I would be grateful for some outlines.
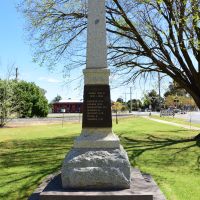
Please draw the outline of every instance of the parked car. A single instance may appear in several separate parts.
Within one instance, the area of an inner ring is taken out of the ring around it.
[[[181,114],[186,114],[187,112],[185,110],[181,110]]]
[[[174,113],[181,113],[181,109],[174,109]]]

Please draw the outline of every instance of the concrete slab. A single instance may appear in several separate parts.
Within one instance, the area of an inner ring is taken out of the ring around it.
[[[132,169],[131,176],[131,189],[119,190],[69,190],[71,189],[65,190],[63,189],[61,183],[61,178],[60,173],[55,174],[48,177],[37,189],[31,196],[28,200],[166,200],[166,199],[153,179],[150,175],[144,175],[137,169]]]

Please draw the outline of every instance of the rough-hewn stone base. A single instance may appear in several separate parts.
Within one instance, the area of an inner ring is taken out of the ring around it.
[[[61,177],[60,173],[55,175],[50,175],[37,189],[31,196],[28,200],[166,200],[163,194],[150,175],[145,175],[140,173],[140,171],[136,169],[131,169],[131,185],[130,189],[118,190],[69,190],[71,189],[66,190],[62,188]]]
[[[80,149],[72,149],[66,157],[62,166],[61,175],[63,188],[84,189],[125,189],[130,188],[130,165],[127,154],[122,146],[118,149],[84,149],[78,148]]]

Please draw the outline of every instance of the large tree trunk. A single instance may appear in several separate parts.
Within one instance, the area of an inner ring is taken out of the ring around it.
[[[194,83],[194,84],[187,88],[183,87],[183,88],[187,89],[186,90],[191,96],[195,102],[198,108],[200,109],[200,89],[197,89],[199,88],[195,85],[199,83]]]
[[[196,104],[199,109],[200,109],[200,79],[199,81],[189,80],[193,83],[189,84],[187,81],[187,83],[179,77],[175,76],[176,77],[172,77],[178,84],[190,94]],[[197,75],[198,75],[197,71],[196,74]]]
[[[199,94],[195,94],[191,95],[193,98],[198,108],[200,109],[200,92]]]

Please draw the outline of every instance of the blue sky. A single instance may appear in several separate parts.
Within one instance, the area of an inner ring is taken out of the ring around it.
[[[26,42],[25,22],[22,15],[16,11],[16,6],[18,0],[1,0],[0,3],[0,77],[2,78],[6,76],[7,67],[13,64],[19,68],[19,78],[31,82],[35,82],[39,86],[47,91],[46,96],[50,102],[57,94],[61,95],[63,99],[71,98],[74,99],[82,99],[83,93],[82,95],[83,84],[77,83],[65,84],[61,73],[57,72],[58,71],[50,72],[46,67],[41,67],[32,61],[32,53],[27,41]],[[152,81],[151,83],[146,84],[141,84],[137,83],[134,87],[133,85],[116,87],[117,83],[117,80],[114,80],[115,85],[111,85],[111,96],[112,100],[116,100],[119,96],[125,99],[125,92],[126,94],[127,100],[129,100],[129,87],[133,87],[133,98],[141,98],[145,90],[149,90],[156,87],[157,80]],[[163,85],[164,90],[168,86]],[[75,76],[72,72],[72,77]]]
[[[35,63],[32,62],[32,53],[30,48],[26,39],[24,27],[25,27],[25,22],[22,15],[18,13],[15,7],[17,2],[16,0],[7,0],[5,1],[0,1],[0,62],[0,77],[5,77],[7,72],[7,68],[13,64],[19,68],[19,78],[27,81],[34,82],[42,88],[47,91],[46,95],[49,101],[53,99],[57,94],[59,94],[66,98],[69,98],[68,93],[72,93],[69,87],[63,87],[63,83],[62,74],[54,72],[52,73],[47,69],[45,67],[41,67]],[[75,92],[72,98],[79,98],[80,95]]]

